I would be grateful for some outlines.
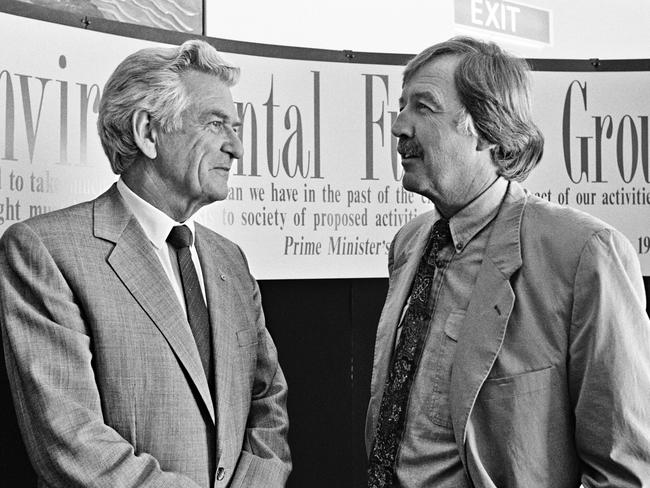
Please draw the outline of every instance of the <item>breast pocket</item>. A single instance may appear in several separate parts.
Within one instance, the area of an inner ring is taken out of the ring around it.
[[[429,401],[431,419],[434,424],[448,428],[452,427],[449,402],[449,392],[452,364],[458,340],[465,317],[465,311],[451,311],[444,324],[442,333],[436,348],[432,348],[427,354],[428,370],[433,372],[432,387],[433,391]]]
[[[461,327],[465,317],[465,311],[451,311],[445,323],[445,328],[444,328],[446,336],[454,342],[455,344],[458,340],[459,336]]]
[[[231,385],[232,390],[228,396],[228,403],[239,408],[250,403],[257,360],[258,330],[255,328],[246,328],[236,332],[237,343],[239,347],[235,348],[233,359],[230,365],[233,369],[233,381]]]
[[[236,336],[237,334],[237,341],[240,347],[246,347],[250,346],[257,345],[258,341],[258,330],[255,328],[249,328],[237,331]]]
[[[252,376],[257,356],[258,332],[257,328],[248,328],[237,331],[237,342],[239,346],[235,352],[241,369],[240,373],[247,376]]]

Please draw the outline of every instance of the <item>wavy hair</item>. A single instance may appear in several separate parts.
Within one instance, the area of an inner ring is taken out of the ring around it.
[[[190,40],[177,47],[156,47],[143,49],[130,55],[119,64],[105,85],[100,103],[97,124],[101,144],[115,174],[122,174],[141,154],[134,140],[132,122],[133,114],[138,110],[145,110],[164,132],[179,130],[182,125],[182,116],[189,103],[189,98],[180,76],[185,72],[193,70],[214,75],[228,86],[232,86],[238,81],[240,70],[224,61],[216,49],[206,42],[198,40]]]
[[[473,133],[492,146],[491,155],[500,175],[507,179],[520,181],[524,180],[539,162],[543,154],[544,138],[540,130],[532,121],[530,101],[529,67],[526,61],[508,54],[494,43],[481,41],[470,37],[455,37],[449,40],[429,47],[412,59],[407,65],[403,74],[403,84],[407,83],[421,67],[438,57],[446,55],[459,56],[460,60],[454,75],[455,86],[464,109],[459,116],[458,126],[460,130]]]

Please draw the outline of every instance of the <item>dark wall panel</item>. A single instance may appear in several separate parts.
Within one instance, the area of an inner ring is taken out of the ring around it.
[[[289,482],[289,488],[359,488],[364,486],[366,464],[363,432],[368,399],[376,328],[387,289],[387,279],[348,279],[344,280],[272,280],[260,282],[268,327],[277,345],[281,363],[289,384],[290,441],[294,460],[294,470]],[[35,479],[18,432],[2,357],[0,366],[0,486],[35,487]],[[650,296],[650,277],[644,277],[646,296]]]
[[[369,390],[375,330],[387,288],[387,279],[353,279],[349,280],[323,280],[261,281],[260,285],[268,327],[278,348],[279,357],[289,385],[290,441],[295,468],[288,486],[292,488],[304,487],[317,488],[323,487],[352,488],[362,486],[365,469],[365,457],[363,443],[363,425]]]
[[[36,487],[36,477],[27,456],[23,441],[20,435],[9,387],[3,350],[0,359],[0,485],[15,487]],[[0,349],[3,349],[1,343]]]

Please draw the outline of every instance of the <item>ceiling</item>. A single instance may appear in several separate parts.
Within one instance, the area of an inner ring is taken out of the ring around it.
[[[316,5],[302,0],[294,0],[219,2],[212,0],[205,0],[206,36],[262,43],[331,49],[389,53],[417,53],[427,46],[462,33],[493,40],[517,55],[531,58],[608,59],[650,58],[650,0],[525,0],[521,2],[511,2],[504,0],[422,0],[327,0]],[[455,13],[464,6],[472,9],[476,18],[492,13],[494,22],[499,18],[507,21],[510,10],[531,7],[538,12],[548,12],[550,38],[549,42],[530,41],[516,36],[461,25],[455,22]]]

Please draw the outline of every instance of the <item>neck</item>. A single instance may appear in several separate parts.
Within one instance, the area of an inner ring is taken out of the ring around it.
[[[490,179],[486,179],[482,184],[474,186],[472,191],[467,191],[464,198],[460,201],[451,203],[439,202],[432,200],[438,211],[444,218],[449,219],[453,217],[457,213],[485,193],[498,179],[498,175],[493,175]]]
[[[183,202],[175,196],[175,192],[161,179],[156,177],[156,173],[149,170],[150,161],[136,161],[120,176],[125,184],[137,195],[144,200],[164,213],[177,222],[183,222],[189,218],[200,209],[201,205],[195,203]]]

